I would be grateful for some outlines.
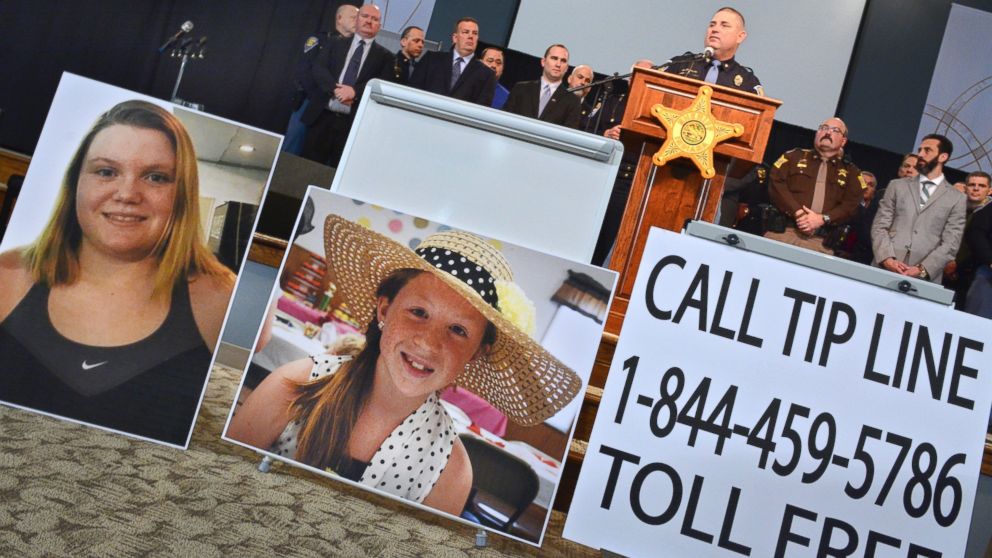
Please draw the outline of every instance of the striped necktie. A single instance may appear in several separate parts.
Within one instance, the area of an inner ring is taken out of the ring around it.
[[[459,78],[462,72],[462,64],[464,61],[462,57],[457,57],[454,62],[451,76],[451,80],[449,85],[449,89],[453,89]]]
[[[921,206],[926,205],[929,199],[933,192],[933,190],[936,185],[933,181],[921,181]]]
[[[552,95],[552,90],[550,85],[545,84],[540,98],[539,99],[539,105],[538,118],[542,114],[548,103]]]

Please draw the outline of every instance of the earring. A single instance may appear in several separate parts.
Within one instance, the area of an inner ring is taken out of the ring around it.
[[[381,320],[377,323],[378,328],[381,330],[384,328],[385,322]]]

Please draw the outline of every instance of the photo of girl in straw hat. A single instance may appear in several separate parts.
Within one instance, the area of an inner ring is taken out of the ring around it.
[[[363,327],[364,343],[280,365],[245,398],[230,421],[225,437],[374,489],[457,516],[463,513],[473,485],[473,467],[454,421],[438,394],[455,384],[478,395],[517,425],[537,426],[569,404],[582,390],[583,379],[524,331],[533,328],[533,306],[516,283],[509,262],[494,244],[468,232],[445,230],[427,236],[412,249],[336,214],[317,215],[313,224],[323,227],[323,246],[330,275],[350,315]]]

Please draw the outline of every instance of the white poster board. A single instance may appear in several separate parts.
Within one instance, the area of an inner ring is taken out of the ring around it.
[[[367,86],[331,188],[333,192],[501,239],[525,247],[582,262],[590,262],[622,154],[622,145],[615,140],[374,79]]]
[[[716,243],[654,228],[649,237],[564,532],[565,538],[628,556],[963,556],[972,512],[992,394],[989,322],[908,296]]]

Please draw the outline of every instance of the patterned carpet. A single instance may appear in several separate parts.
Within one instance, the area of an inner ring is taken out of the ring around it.
[[[556,511],[541,550],[491,533],[488,548],[475,549],[473,529],[278,463],[268,475],[257,472],[258,455],[219,439],[237,384],[237,371],[218,365],[214,370],[188,452],[184,452],[0,406],[0,556],[293,556],[476,557],[499,556],[600,556],[597,552],[560,539],[564,517]]]

